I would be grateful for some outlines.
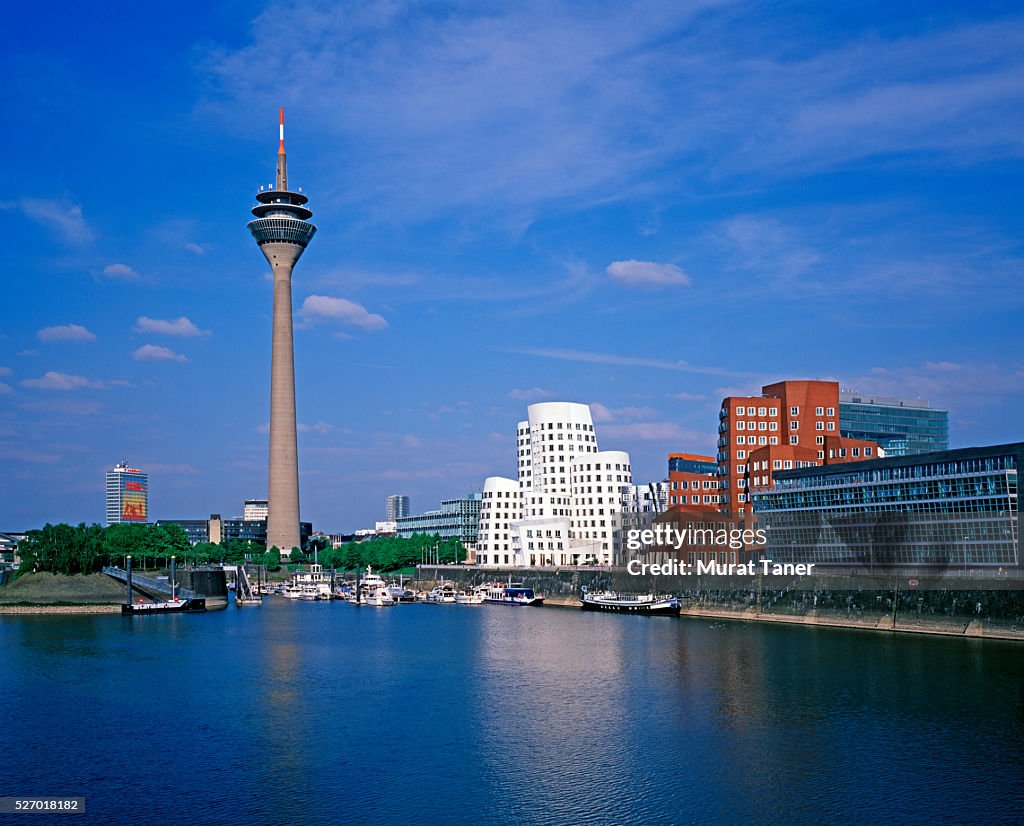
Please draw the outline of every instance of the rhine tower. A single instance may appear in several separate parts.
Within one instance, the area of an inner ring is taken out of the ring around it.
[[[306,205],[309,199],[299,191],[289,191],[284,140],[284,108],[280,112],[280,140],[277,158],[276,186],[260,188],[248,227],[272,269],[273,277],[273,318],[268,493],[267,548],[277,546],[286,560],[292,548],[300,546],[300,529],[291,288],[292,269],[317,230],[309,220],[313,213]]]

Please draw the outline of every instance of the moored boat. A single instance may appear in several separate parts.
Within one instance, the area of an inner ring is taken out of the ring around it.
[[[122,604],[121,608],[124,615],[137,615],[165,613],[202,612],[206,610],[205,598],[182,598],[178,597],[164,602],[147,602],[141,601],[134,603]]]
[[[448,582],[443,582],[434,588],[427,596],[426,601],[435,604],[455,604],[457,593],[452,583]]]
[[[678,599],[669,595],[639,594],[619,593],[612,591],[584,592],[581,598],[583,610],[606,611],[650,615],[678,615],[681,611],[681,605]]]
[[[478,586],[469,591],[461,591],[456,594],[456,603],[464,605],[477,605],[484,604],[486,590],[488,586]]]
[[[520,583],[513,583],[506,584],[496,583],[485,587],[484,596],[484,602],[491,604],[498,604],[518,606],[543,606],[544,596],[536,593],[534,589],[525,587]]]

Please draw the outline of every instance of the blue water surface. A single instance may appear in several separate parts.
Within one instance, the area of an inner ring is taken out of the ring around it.
[[[1012,643],[654,617],[626,617],[547,607],[404,605],[383,609],[267,598],[264,606],[187,616],[0,617],[0,675],[5,704],[0,795],[73,795],[87,798],[87,815],[53,818],[54,822],[335,823],[571,824],[800,823],[1024,823],[1024,646]],[[43,815],[17,815],[13,823],[41,823]]]

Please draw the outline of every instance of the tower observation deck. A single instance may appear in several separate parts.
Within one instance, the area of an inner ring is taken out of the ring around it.
[[[274,286],[267,534],[267,546],[279,548],[283,559],[287,560],[292,549],[300,546],[299,506],[291,287],[292,270],[318,228],[309,222],[313,212],[306,206],[308,199],[303,193],[289,191],[284,140],[284,114],[282,108],[280,115],[280,143],[277,158],[276,186],[259,189],[252,212],[255,217],[247,226],[272,269]]]

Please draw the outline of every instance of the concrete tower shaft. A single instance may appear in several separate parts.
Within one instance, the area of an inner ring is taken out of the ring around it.
[[[313,213],[306,205],[308,200],[304,194],[287,190],[287,166],[284,145],[284,117],[282,108],[280,122],[280,142],[277,160],[277,180],[275,189],[261,189],[257,196],[258,203],[251,209],[255,218],[247,225],[271,267],[273,275],[273,313],[267,538],[268,547],[277,546],[285,559],[293,547],[300,547],[300,530],[291,282],[293,268],[317,230],[309,221]]]

